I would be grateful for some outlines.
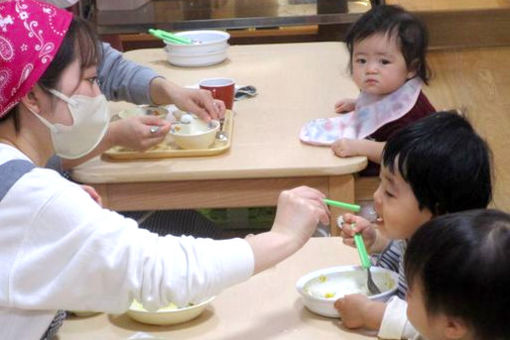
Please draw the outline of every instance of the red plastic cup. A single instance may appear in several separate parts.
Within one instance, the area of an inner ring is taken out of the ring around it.
[[[234,80],[229,78],[207,78],[209,79],[204,79],[199,82],[199,87],[202,89],[209,90],[214,98],[217,99],[222,100],[225,104],[226,109],[232,109],[234,100],[235,84]]]

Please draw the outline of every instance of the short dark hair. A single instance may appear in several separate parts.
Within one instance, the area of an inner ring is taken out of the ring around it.
[[[46,89],[55,88],[59,80],[63,70],[79,56],[81,63],[81,69],[98,64],[102,57],[102,50],[97,37],[91,26],[84,20],[78,17],[74,17],[62,42],[57,53],[51,63],[38,81],[42,89]],[[20,125],[18,114],[18,105],[16,105],[6,114],[0,118],[0,123],[8,119],[13,119],[16,131],[19,131]]]
[[[99,63],[102,57],[102,49],[96,34],[88,22],[78,17],[74,17],[71,23],[64,39],[59,49],[52,62],[41,77],[38,82],[43,88],[48,89],[55,88],[63,70],[77,58],[80,60],[80,68],[83,69]]]
[[[354,44],[374,34],[381,33],[396,37],[408,69],[415,69],[418,76],[427,84],[430,77],[430,72],[426,60],[426,55],[428,44],[428,33],[424,24],[414,15],[406,11],[401,6],[387,5],[380,5],[374,7],[361,16],[350,28],[346,35],[346,44],[350,54],[349,68],[352,73],[352,65]]]
[[[463,117],[453,112],[438,112],[421,119],[409,125],[398,131],[388,139],[383,151],[382,165],[393,173],[398,170],[405,182],[409,183],[421,209],[427,208],[435,215],[473,209],[486,208],[492,197],[492,190],[491,153],[487,144],[474,130],[470,123]]]
[[[410,287],[418,280],[421,284],[425,307],[429,315],[443,314],[460,318],[473,330],[475,339],[492,340],[508,339],[510,335],[510,295],[508,291],[510,284],[510,215],[496,210],[474,210],[452,214],[448,214],[428,221],[411,237],[405,255],[404,265],[406,278]]]

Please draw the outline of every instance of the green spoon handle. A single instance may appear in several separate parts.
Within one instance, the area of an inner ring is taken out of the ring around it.
[[[325,198],[324,200],[323,198],[324,203],[325,203],[332,206],[338,207],[355,212],[359,212],[361,208],[359,205],[346,203]]]
[[[180,44],[192,44],[191,40],[187,38],[180,37],[172,33],[168,32],[158,29],[149,29],[149,33],[160,39]]]
[[[354,235],[354,241],[356,245],[361,262],[363,268],[369,268],[371,265],[368,254],[363,241],[362,234],[358,233]]]

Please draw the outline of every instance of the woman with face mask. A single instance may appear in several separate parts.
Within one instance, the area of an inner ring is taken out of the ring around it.
[[[191,112],[206,120],[213,118],[223,117],[225,110],[224,103],[213,99],[209,91],[185,88],[177,85],[160,76],[153,70],[125,59],[122,54],[106,43],[102,43],[101,59],[98,64],[98,77],[101,90],[109,101],[125,101],[137,104],[165,105],[176,104],[181,110]],[[67,171],[115,146],[120,146],[135,150],[143,151],[163,141],[170,128],[170,124],[166,120],[153,116],[137,116],[110,122],[105,136],[97,146],[89,152],[78,158],[52,157],[47,167],[55,169],[67,176]],[[200,237],[221,238],[222,232],[221,228],[198,212],[194,210],[180,210],[134,211],[122,211],[122,215],[141,221],[141,226],[160,235],[172,234],[177,235],[186,234]],[[49,3],[61,8],[68,8],[79,3],[78,0],[39,0],[45,3]],[[99,198],[93,189],[89,187],[90,193]]]
[[[87,25],[66,11],[31,0],[7,0],[0,3],[0,153],[0,259],[2,266],[0,273],[0,327],[3,339],[31,339],[50,338],[58,327],[60,318],[55,316],[59,309],[86,310],[120,313],[127,309],[134,297],[151,310],[173,302],[181,306],[204,299],[273,265],[295,252],[308,240],[318,222],[328,223],[328,212],[322,201],[323,195],[314,189],[303,187],[283,192],[279,198],[276,218],[271,230],[249,238],[218,241],[188,237],[159,236],[138,228],[135,221],[101,207],[77,185],[66,180],[53,170],[41,168],[54,153],[70,158],[77,157],[95,147],[104,135],[108,121],[105,101],[96,82],[96,65],[101,49]]]

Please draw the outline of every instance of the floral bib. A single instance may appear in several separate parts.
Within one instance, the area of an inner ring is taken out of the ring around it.
[[[306,123],[301,129],[299,137],[302,142],[315,145],[330,145],[337,140],[341,138],[360,139],[366,138],[383,126],[402,117],[410,111],[415,105],[421,91],[423,82],[417,77],[408,81],[398,89],[392,93],[382,96],[368,94],[361,92],[356,102],[356,106],[354,111],[331,118],[323,118],[315,119]]]

